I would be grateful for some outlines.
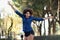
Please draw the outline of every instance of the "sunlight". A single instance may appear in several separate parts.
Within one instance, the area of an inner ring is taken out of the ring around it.
[[[11,1],[9,0],[0,0],[0,8],[1,18],[3,18],[7,16],[8,15],[12,16],[11,15],[13,14],[13,10],[11,8],[8,4],[8,1]],[[8,10],[8,11],[7,12],[7,10]]]

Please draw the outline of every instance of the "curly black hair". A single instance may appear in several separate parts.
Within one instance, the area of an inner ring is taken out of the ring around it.
[[[26,14],[28,11],[32,16],[33,12],[32,9],[28,8],[26,9],[24,9],[23,14]]]

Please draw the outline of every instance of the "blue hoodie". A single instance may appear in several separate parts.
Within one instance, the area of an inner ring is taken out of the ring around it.
[[[18,11],[16,9],[15,13],[21,17],[22,17],[23,21],[23,30],[24,32],[28,32],[32,30],[33,30],[31,26],[31,23],[33,20],[38,21],[43,21],[45,19],[41,18],[38,18],[31,16],[28,18],[26,18],[24,14],[22,14]]]

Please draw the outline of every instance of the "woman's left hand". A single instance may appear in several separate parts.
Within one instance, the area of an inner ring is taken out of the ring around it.
[[[42,18],[44,19],[47,20],[45,19],[55,18],[52,16],[50,16],[46,18]]]

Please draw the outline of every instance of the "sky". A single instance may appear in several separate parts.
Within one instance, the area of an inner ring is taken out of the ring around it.
[[[12,15],[13,13],[13,11],[11,7],[10,6],[9,4],[8,6],[8,1],[12,2],[10,1],[12,0],[0,0],[0,12],[1,18],[2,18],[8,15]]]

